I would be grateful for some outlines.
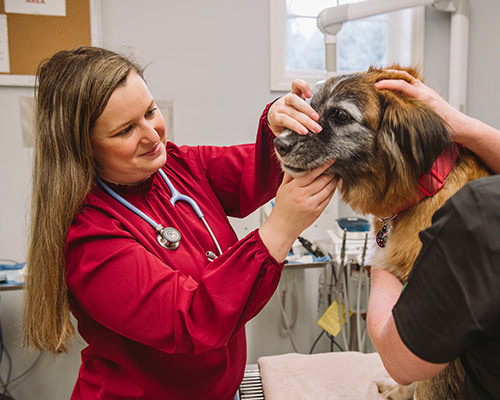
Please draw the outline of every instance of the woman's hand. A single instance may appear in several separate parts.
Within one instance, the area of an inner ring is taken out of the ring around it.
[[[276,196],[275,204],[270,215],[259,231],[261,238],[271,254],[278,262],[283,262],[297,237],[319,217],[330,201],[337,187],[338,177],[322,174],[334,163],[332,162],[319,167],[307,174],[296,178],[286,174]]]
[[[287,128],[300,134],[307,134],[308,132],[319,133],[323,128],[316,122],[320,117],[309,104],[305,100],[313,95],[306,81],[297,79],[292,82],[292,91],[274,102],[269,109],[267,117],[269,126],[275,135],[278,136]]]
[[[409,82],[403,79],[392,79],[382,80],[376,83],[375,87],[380,90],[384,89],[395,90],[415,99],[419,100],[433,108],[448,124],[450,128],[450,133],[452,140],[462,144],[473,152],[495,173],[500,173],[500,131],[492,127],[481,121],[466,115],[455,108],[447,102],[432,89],[427,86],[419,80],[411,76],[406,71],[399,71]]]
[[[432,108],[447,122],[451,129],[450,133],[454,141],[461,142],[462,135],[464,134],[464,125],[469,117],[462,113],[451,105],[445,100],[435,91],[431,88],[427,86],[421,81],[412,76],[405,71],[398,71],[407,78],[409,82],[402,79],[393,79],[381,80],[374,85],[378,90],[385,89],[398,91],[410,97],[423,102]]]

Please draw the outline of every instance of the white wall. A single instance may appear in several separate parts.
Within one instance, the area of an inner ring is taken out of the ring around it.
[[[102,44],[109,48],[134,54],[139,62],[149,65],[146,76],[154,96],[159,99],[172,99],[174,103],[174,140],[180,144],[212,144],[223,145],[253,141],[258,119],[265,104],[281,94],[269,92],[269,54],[268,1],[260,0],[197,0],[104,0],[102,6]],[[32,149],[22,147],[19,113],[19,96],[32,93],[32,89],[0,87],[0,258],[25,260]],[[496,0],[471,0],[470,51],[467,110],[469,114],[500,128],[499,104],[495,95],[500,87],[500,54],[496,38],[500,37],[500,27],[497,22],[500,14],[500,3]],[[77,373],[81,343],[76,343],[69,355],[56,358],[46,354],[33,372],[12,387],[12,393],[19,399],[68,399]],[[447,90],[449,23],[446,15],[428,9],[426,20],[426,52],[425,75],[429,84],[446,96]],[[279,313],[276,298],[274,297],[261,314],[249,324],[249,361],[254,363],[258,356],[292,351],[288,340],[279,327]],[[307,352],[318,331],[315,313],[318,271],[285,272],[283,286],[297,280],[300,298],[299,321],[294,332],[300,352]],[[19,348],[20,315],[22,307],[22,292],[0,292],[0,316],[7,346],[13,357],[13,377],[28,367],[36,356],[35,352],[25,352]],[[237,226],[242,235],[260,220],[254,215],[250,220]],[[0,371],[5,379],[5,361],[1,362]],[[327,216],[320,224],[328,224],[331,216]]]

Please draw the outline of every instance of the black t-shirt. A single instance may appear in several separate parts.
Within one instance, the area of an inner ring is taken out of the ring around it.
[[[397,329],[403,341],[414,354],[427,361],[437,363],[449,362],[460,357],[466,371],[466,399],[500,399],[500,174],[471,182],[450,198],[444,206],[435,213],[432,226],[419,234],[423,247],[410,274],[407,285],[393,311]]]

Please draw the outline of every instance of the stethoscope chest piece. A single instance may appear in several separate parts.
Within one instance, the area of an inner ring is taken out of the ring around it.
[[[174,250],[178,248],[181,238],[181,233],[176,229],[171,227],[167,227],[160,230],[157,235],[157,240],[160,245],[165,248],[170,250]]]

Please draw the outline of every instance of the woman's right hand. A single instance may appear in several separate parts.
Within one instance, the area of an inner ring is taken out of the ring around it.
[[[331,162],[317,168],[304,175],[295,178],[286,173],[276,195],[275,204],[269,217],[259,230],[261,238],[271,254],[278,262],[283,262],[297,237],[319,217],[330,201],[337,187],[338,177],[322,174],[334,163]]]

